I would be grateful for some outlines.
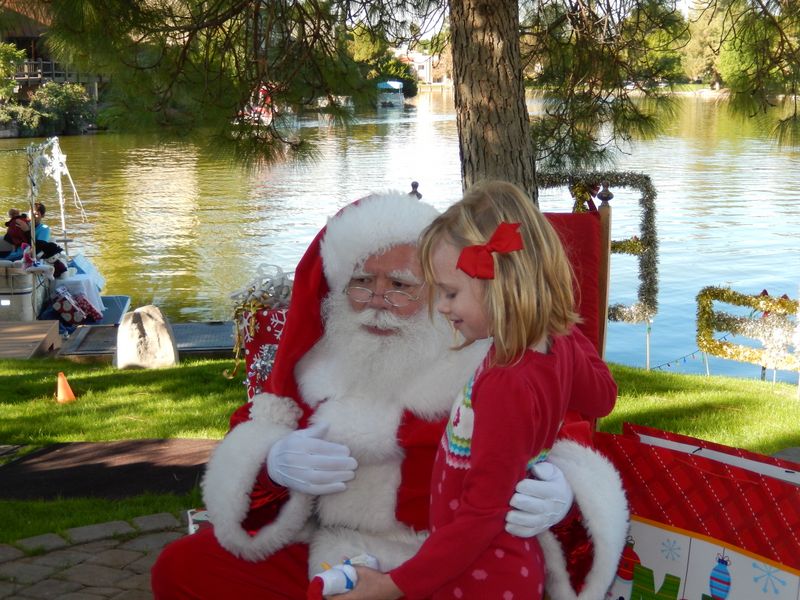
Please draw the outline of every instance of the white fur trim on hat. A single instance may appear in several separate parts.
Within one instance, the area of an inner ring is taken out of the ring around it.
[[[558,540],[548,531],[537,536],[546,559],[547,581],[547,591],[552,600],[601,600],[613,581],[625,542],[629,525],[628,505],[619,474],[610,462],[598,452],[570,440],[562,440],[555,444],[548,459],[561,469],[573,490],[594,549],[593,562],[580,593],[576,594],[571,585],[564,555]]]
[[[337,215],[329,219],[325,236],[321,243],[321,253],[325,275],[331,290],[343,290],[351,278],[355,267],[372,255],[384,252],[397,245],[409,243],[416,244],[420,233],[439,214],[435,208],[401,192],[390,192],[364,198],[346,207]]]

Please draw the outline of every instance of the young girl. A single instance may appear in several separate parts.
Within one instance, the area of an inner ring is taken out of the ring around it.
[[[483,338],[493,338],[488,354],[455,403],[437,454],[432,477],[429,537],[415,556],[387,574],[361,569],[352,598],[393,599],[447,598],[517,600],[543,598],[544,564],[538,541],[517,538],[504,531],[505,511],[515,485],[533,463],[545,459],[568,409],[576,410],[589,417],[603,417],[613,409],[617,388],[607,367],[585,336],[576,328],[571,269],[557,234],[527,196],[516,186],[503,182],[489,182],[473,187],[460,202],[450,207],[421,234],[420,255],[427,282],[435,289],[430,305],[450,321],[463,338],[463,347]]]

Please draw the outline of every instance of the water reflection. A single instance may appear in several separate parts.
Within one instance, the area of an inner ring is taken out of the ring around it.
[[[459,198],[461,190],[457,135],[451,95],[438,91],[419,95],[413,107],[398,111],[364,112],[347,128],[308,117],[297,122],[317,146],[315,159],[244,169],[186,143],[161,143],[149,136],[111,134],[63,139],[61,143],[91,222],[80,224],[71,206],[69,227],[78,242],[70,248],[89,254],[107,278],[107,291],[132,295],[134,306],[157,302],[173,320],[229,319],[231,308],[228,295],[248,282],[257,264],[276,264],[290,271],[325,220],[345,204],[374,190],[407,189],[412,179],[420,181],[425,200],[442,209]],[[714,102],[693,98],[678,98],[676,117],[658,139],[634,143],[619,158],[618,169],[648,173],[657,189],[657,223],[659,238],[659,311],[652,328],[652,364],[687,372],[703,372],[695,341],[695,296],[703,286],[728,284],[745,294],[764,290],[797,298],[800,279],[800,183],[795,176],[800,163],[798,151],[778,149],[756,122],[735,119]],[[607,353],[608,360],[644,366],[644,325],[610,324]],[[4,208],[25,203],[25,157],[0,152],[0,202]],[[622,239],[638,233],[640,217],[636,190],[617,189],[614,200],[613,238]],[[632,257],[614,256],[612,267],[611,303],[633,303],[638,285],[638,262]],[[712,361],[712,372],[757,377],[759,367],[726,361]],[[572,202],[566,190],[548,190],[541,198],[545,210],[569,210]],[[0,140],[0,149],[24,148],[31,140]],[[528,100],[532,111],[538,110],[536,98]],[[782,379],[796,381],[796,375],[784,374]],[[52,190],[44,189],[43,198],[52,197]]]

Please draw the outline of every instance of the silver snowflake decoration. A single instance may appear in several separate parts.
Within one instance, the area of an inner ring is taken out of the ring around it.
[[[677,540],[671,539],[667,539],[661,543],[661,552],[664,557],[668,560],[674,561],[680,558],[681,552],[681,548]]]

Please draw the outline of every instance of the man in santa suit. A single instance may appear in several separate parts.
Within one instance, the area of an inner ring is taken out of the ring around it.
[[[368,197],[348,206],[332,218],[311,244],[296,270],[291,304],[267,389],[231,416],[231,430],[214,451],[203,482],[203,495],[213,526],[167,546],[152,569],[152,585],[156,598],[305,598],[309,579],[324,567],[364,553],[376,557],[382,570],[391,570],[413,555],[427,535],[431,467],[452,401],[486,353],[487,345],[480,342],[454,352],[455,338],[445,321],[427,310],[427,295],[416,253],[416,238],[438,211],[412,197],[400,193]],[[508,529],[519,536],[539,533],[563,517],[572,503],[572,490],[593,543],[588,544],[590,568],[579,599],[601,598],[613,579],[627,531],[627,509],[618,475],[609,462],[594,452],[569,440],[554,446],[551,461],[539,473],[546,481],[523,480],[513,503],[520,509],[509,512]],[[550,591],[555,599],[574,598],[565,556],[552,533],[540,535],[552,577]]]

